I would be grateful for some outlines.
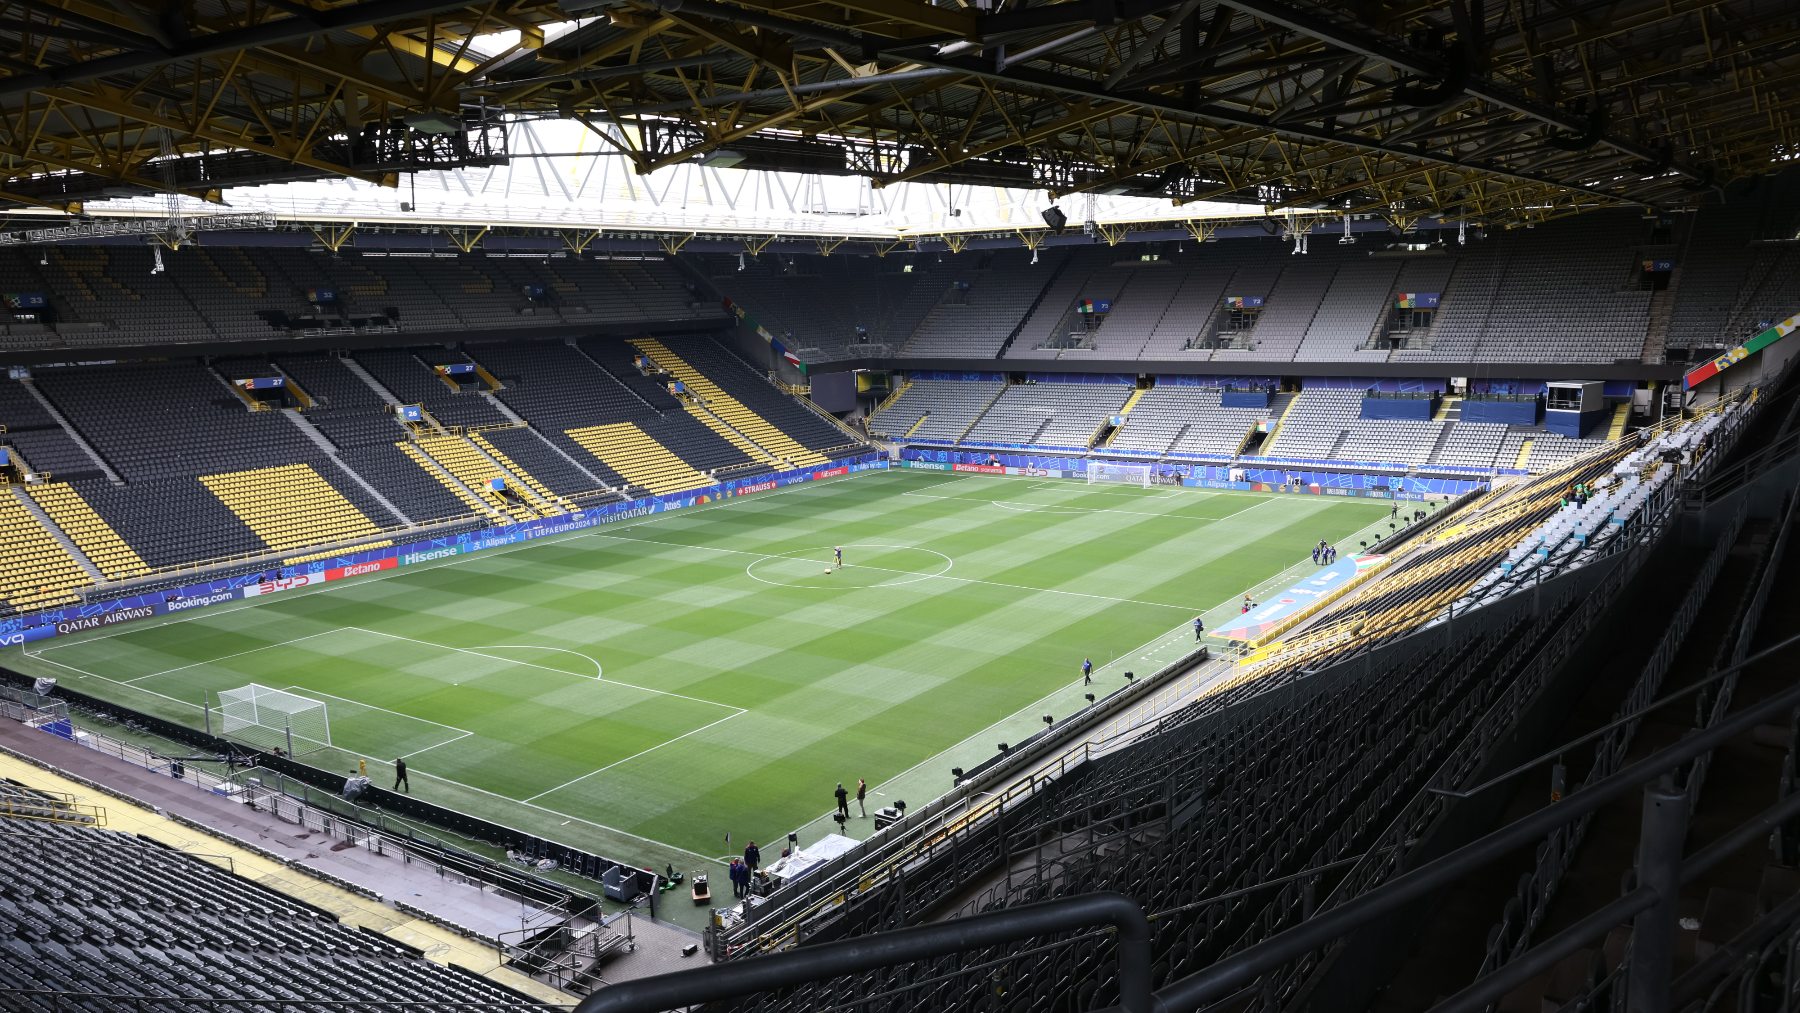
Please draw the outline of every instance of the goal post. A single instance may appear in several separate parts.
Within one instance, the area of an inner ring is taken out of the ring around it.
[[[218,693],[218,710],[223,734],[262,748],[282,748],[293,754],[303,754],[331,746],[328,712],[325,701],[253,683]]]
[[[1127,484],[1140,486],[1147,489],[1152,485],[1153,465],[1110,461],[1089,460],[1087,464],[1087,484]]]

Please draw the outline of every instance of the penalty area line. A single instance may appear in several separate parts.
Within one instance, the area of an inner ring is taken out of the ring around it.
[[[740,716],[745,712],[741,710],[736,713],[730,714],[630,755],[621,758],[555,787],[546,790],[522,800],[528,803],[569,787],[586,779],[602,773],[612,768],[638,758],[693,735],[703,732],[719,724]]]
[[[450,738],[402,755],[410,757],[466,738],[476,734],[470,730],[396,711],[383,707],[298,685],[289,685],[281,688],[283,692],[291,692],[297,695],[321,697],[353,706],[366,708],[407,720],[435,726],[458,734]],[[331,747],[350,753],[361,753],[361,750],[350,749],[336,743],[331,743]]]
[[[478,649],[453,647],[410,637],[359,627],[344,627],[348,629],[452,652],[476,656],[509,664],[551,672],[578,679],[596,681],[652,694],[681,699],[696,703],[733,710],[736,713],[743,713],[745,709],[732,705],[690,696],[683,694],[600,677],[579,675],[562,669],[483,653]]]
[[[535,803],[522,800],[427,772],[409,772],[425,780],[475,793],[509,805],[522,806],[564,821],[564,825],[575,823],[647,845],[710,863],[717,860],[704,854],[587,819]],[[53,665],[85,677],[91,677],[123,687],[132,691],[157,697],[196,711],[205,709],[198,704],[139,687],[133,686],[39,655],[28,655],[46,664]]]

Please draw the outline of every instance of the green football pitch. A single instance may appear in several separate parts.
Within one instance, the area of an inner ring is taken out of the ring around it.
[[[904,798],[915,806],[950,788],[949,767],[967,765],[1085,704],[1079,664],[1091,657],[1100,694],[1192,646],[1195,614],[1223,618],[1241,596],[1298,564],[1320,537],[1343,543],[1373,524],[1384,528],[1389,505],[1356,500],[1135,487],[910,471],[858,476],[692,509],[112,631],[7,653],[14,666],[124,705],[198,727],[218,693],[254,684],[325,702],[329,742],[302,757],[327,769],[348,770],[362,757],[383,788],[394,757],[407,757],[412,792],[421,798],[625,861],[684,867],[808,826],[807,840],[824,831],[835,784],[869,780],[871,809]],[[833,545],[843,547],[845,566],[827,574]]]

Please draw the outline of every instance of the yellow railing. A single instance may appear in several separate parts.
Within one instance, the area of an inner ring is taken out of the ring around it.
[[[43,798],[34,798],[10,795],[0,796],[0,816],[15,819],[93,826],[106,826],[107,814],[105,808],[76,801],[74,796],[61,793],[35,792]]]
[[[792,394],[818,415],[824,418],[859,444],[865,443],[867,438],[864,434],[860,433],[813,402],[807,392],[808,388],[794,388],[800,392]]]
[[[873,408],[869,418],[873,418],[893,405],[912,385],[912,380],[905,380]]]
[[[1270,430],[1264,442],[1262,452],[1263,456],[1269,456],[1275,447],[1277,438],[1281,431],[1286,419],[1299,399],[1299,395],[1295,394],[1284,407],[1281,417],[1277,419],[1275,424]]]

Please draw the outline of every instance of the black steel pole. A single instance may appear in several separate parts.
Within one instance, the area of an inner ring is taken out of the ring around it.
[[[1627,974],[1627,1010],[1631,1013],[1668,1013],[1677,912],[1682,878],[1681,862],[1688,821],[1688,794],[1670,783],[1661,783],[1645,788],[1636,869],[1637,883],[1656,893],[1656,903],[1634,917],[1630,959]]]
[[[1765,700],[1569,796],[1565,801],[1539,810],[1475,842],[1389,881],[1381,890],[1362,895],[1297,926],[1229,956],[1196,973],[1164,987],[1157,995],[1162,1009],[1196,1010],[1251,983],[1258,974],[1336,942],[1351,930],[1462,880],[1470,873],[1619,798],[1662,773],[1707,753],[1764,722],[1771,716],[1800,707],[1800,685]]]
[[[1149,923],[1139,905],[1118,893],[1096,893],[1004,910],[938,924],[909,928],[683,972],[656,976],[607,987],[583,1000],[575,1013],[650,1013],[725,999],[1026,938],[1110,924],[1118,936],[1121,1013],[1151,1013],[1151,960]]]

